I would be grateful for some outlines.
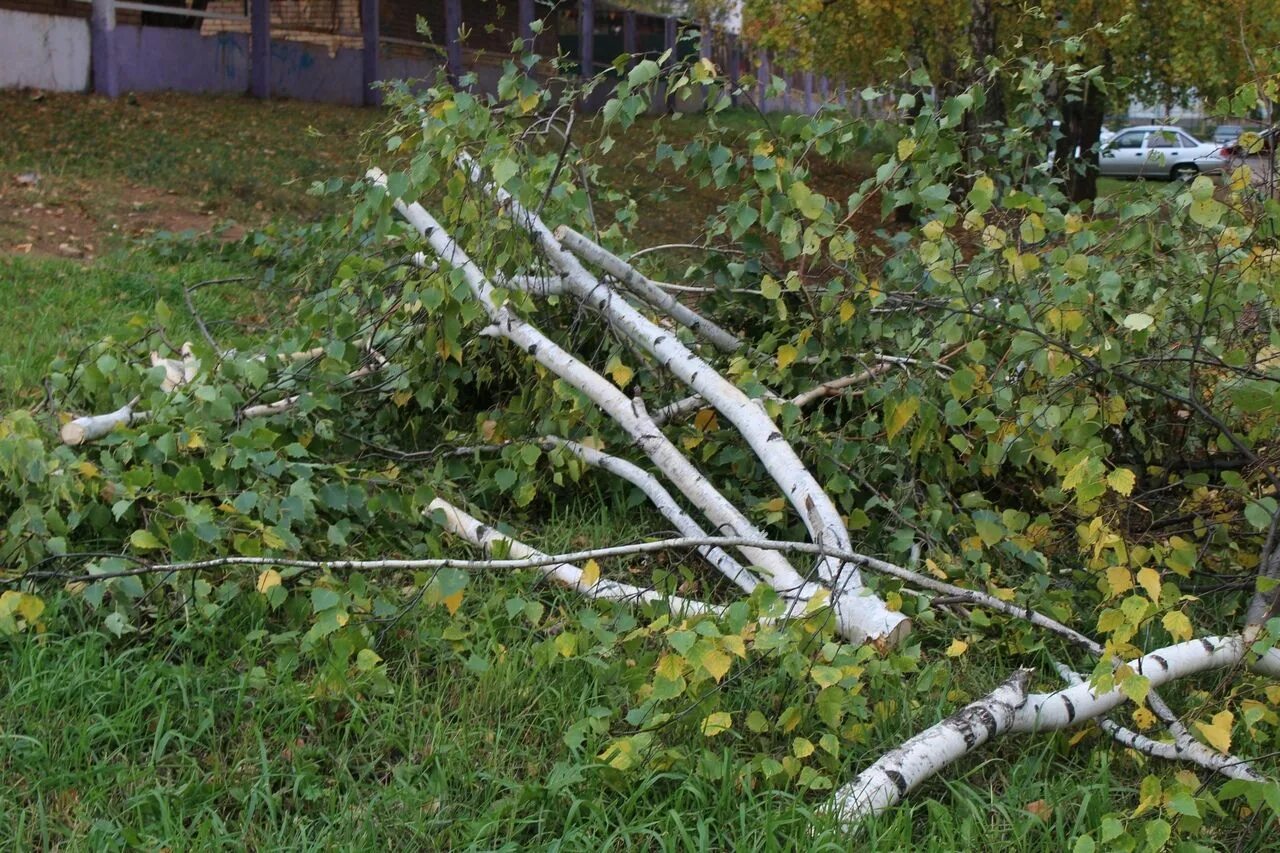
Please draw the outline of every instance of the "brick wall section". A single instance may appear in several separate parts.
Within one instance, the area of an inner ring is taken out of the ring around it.
[[[74,2],[74,0],[0,0],[0,9],[4,9],[34,13],[82,18],[89,18],[91,13],[91,5],[87,3]]]

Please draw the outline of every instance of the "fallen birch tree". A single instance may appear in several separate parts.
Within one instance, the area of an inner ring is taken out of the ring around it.
[[[875,177],[832,188],[811,167],[820,150],[850,154],[847,128],[830,116],[753,132],[738,151],[713,134],[661,150],[651,168],[729,190],[701,238],[627,252],[636,218],[659,214],[621,189],[607,218],[591,196],[609,172],[591,164],[639,119],[647,65],[623,78],[592,143],[575,138],[572,92],[561,103],[512,69],[506,96],[487,99],[443,85],[404,100],[399,118],[413,164],[401,173],[372,169],[353,189],[357,213],[332,235],[342,260],[253,357],[221,350],[200,321],[209,350],[158,344],[110,350],[104,366],[78,367],[49,385],[76,411],[116,410],[69,419],[52,451],[29,416],[5,419],[0,444],[15,573],[0,603],[0,626],[39,626],[41,584],[106,605],[117,638],[164,612],[149,597],[184,612],[192,599],[212,611],[248,568],[268,606],[310,653],[336,635],[347,652],[379,642],[366,623],[397,619],[449,576],[450,617],[464,583],[479,588],[526,569],[584,607],[653,618],[591,659],[602,670],[624,660],[632,704],[595,760],[623,774],[646,766],[631,737],[651,745],[692,718],[701,738],[749,729],[732,747],[742,787],[794,785],[843,829],[856,829],[994,742],[1096,723],[1118,748],[1260,789],[1276,785],[1266,738],[1279,739],[1280,513],[1274,443],[1279,362],[1268,317],[1277,258],[1238,188],[1201,180],[1123,214],[1068,208],[1044,175],[1027,175],[962,142],[947,110],[879,130],[887,143]],[[492,520],[519,516],[522,531],[547,524],[545,498],[591,501],[671,531],[550,553],[502,533]],[[857,225],[869,198],[913,209],[920,226],[874,239]],[[937,706],[954,712],[897,744],[876,741],[883,714]],[[771,706],[744,712],[720,697],[765,670]],[[1008,660],[1003,676],[963,669],[966,653]],[[646,584],[647,560],[609,565],[622,557],[660,559],[669,577]],[[966,150],[965,193],[954,193],[955,150]],[[1032,135],[1009,129],[1002,144],[1022,153]],[[372,604],[371,585],[403,596]],[[74,529],[87,517],[102,528],[92,537]],[[1018,85],[1032,111],[1039,87]],[[1197,818],[1227,810],[1206,799]],[[659,260],[675,251],[686,273]],[[120,429],[132,440],[95,442]]]

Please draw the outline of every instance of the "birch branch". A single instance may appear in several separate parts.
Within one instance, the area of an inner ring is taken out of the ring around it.
[[[118,410],[100,415],[79,417],[68,422],[60,429],[60,438],[65,445],[77,446],[102,438],[118,427],[151,417],[149,412],[138,412],[133,409],[140,399],[140,394]],[[199,363],[191,357],[184,345],[184,360],[165,359],[152,352],[152,366],[165,366],[166,377],[162,382],[162,390],[169,393],[190,383],[196,377]],[[288,411],[301,399],[301,395],[292,395],[273,402],[248,406],[239,411],[238,418],[250,419],[278,414]],[[372,363],[349,372],[344,379],[355,380],[384,369],[389,362],[380,352],[367,345],[366,350]],[[298,361],[324,354],[324,349],[318,348],[311,351],[281,354],[280,359],[288,361]],[[258,355],[255,360],[265,358]]]
[[[674,614],[689,616],[708,614],[722,616],[725,608],[673,595],[664,595],[656,591],[600,578],[591,583],[585,582],[583,570],[567,562],[549,562],[537,568],[548,578],[589,598],[630,604],[664,602]],[[509,555],[518,558],[548,559],[546,555],[480,521],[443,499],[435,498],[428,507],[428,512],[441,511],[445,529],[480,547],[487,553],[492,553],[496,545],[505,544]]]
[[[533,236],[552,265],[562,273],[568,289],[586,305],[596,309],[639,348],[649,353],[733,424],[799,514],[815,542],[832,545],[837,550],[852,550],[852,541],[840,513],[757,399],[753,400],[668,332],[649,320],[591,274],[563,247],[543,222],[502,189],[488,185],[477,163],[463,160],[474,183],[486,187],[509,212],[513,220]],[[832,607],[838,619],[880,644],[895,645],[909,633],[910,621],[864,588],[857,567],[824,557],[818,561],[818,574],[832,589]]]
[[[863,384],[889,371],[893,367],[893,363],[885,361],[858,373],[825,382],[792,398],[791,402],[798,407],[803,408],[818,400],[838,395],[845,389],[855,385]]]
[[[630,462],[576,442],[549,435],[545,440],[549,445],[562,448],[587,464],[613,474],[633,484],[647,496],[654,506],[676,529],[682,536],[704,538],[708,535],[678,504],[657,478]],[[760,581],[736,560],[717,546],[702,546],[697,549],[702,556],[726,577],[749,595]]]
[[[628,290],[655,309],[664,312],[723,352],[732,354],[742,348],[742,341],[734,335],[679,301],[623,260],[569,227],[562,225],[556,229],[554,236],[568,249],[583,260],[603,270],[616,279]]]
[[[1230,778],[1251,781],[1265,781],[1265,777],[1255,771],[1249,763],[1232,755],[1219,753],[1195,740],[1176,718],[1165,721],[1175,740],[1171,743],[1160,742],[1125,727],[1105,717],[1099,720],[1099,727],[1117,742],[1123,746],[1151,756],[1171,761],[1187,761]],[[1055,668],[1064,681],[1073,686],[1085,683],[1086,679],[1066,665],[1055,663]]]
[[[935,773],[994,738],[1007,733],[1034,733],[1065,728],[1107,714],[1128,699],[1119,687],[1098,695],[1087,681],[1052,693],[1027,694],[1028,670],[1019,670],[997,689],[893,749],[836,792],[830,807],[841,819],[854,824],[893,805]],[[1207,637],[1180,643],[1152,652],[1127,664],[1139,675],[1146,675],[1152,688],[1201,672],[1242,664],[1254,637],[1236,635],[1225,637]],[[1253,663],[1252,670],[1272,678],[1280,677],[1280,650],[1272,649]]]
[[[452,237],[421,205],[395,200],[395,207],[425,238],[440,260],[461,271],[467,284],[492,321],[486,331],[506,338],[544,367],[584,394],[617,423],[665,476],[691,501],[719,531],[728,531],[741,537],[734,545],[752,565],[758,568],[772,587],[784,596],[807,601],[822,588],[802,577],[778,551],[753,547],[755,542],[767,539],[744,514],[718,491],[654,424],[641,400],[631,398],[542,333],[539,329],[515,315],[505,304],[498,304],[493,285]],[[836,610],[835,617],[840,634],[855,642],[869,635],[866,625],[847,612]],[[370,169],[366,177],[382,185],[386,176],[378,169]],[[719,542],[701,542],[715,546]]]
[[[134,412],[133,408],[139,400],[140,396],[135,396],[132,400],[113,412],[99,415],[78,417],[64,424],[60,431],[60,438],[65,445],[76,446],[96,440],[103,437],[119,426],[126,426],[139,419],[145,418],[147,414]]]

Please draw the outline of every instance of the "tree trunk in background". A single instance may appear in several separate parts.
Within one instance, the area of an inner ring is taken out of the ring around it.
[[[1054,171],[1063,181],[1064,191],[1070,201],[1079,202],[1095,199],[1097,192],[1098,155],[1095,149],[1099,140],[1106,109],[1106,96],[1091,79],[1083,90],[1067,90],[1061,101],[1061,136],[1056,145],[1054,153]]]
[[[997,51],[997,24],[993,0],[971,0],[970,45],[974,59],[978,66],[977,71],[980,80],[985,74],[985,62],[988,57],[995,56]],[[980,125],[988,125],[1002,122],[1005,118],[1005,106],[1002,86],[999,80],[991,80],[986,87],[985,101],[976,117]]]

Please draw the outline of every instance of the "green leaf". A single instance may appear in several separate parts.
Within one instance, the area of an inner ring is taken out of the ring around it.
[[[1153,325],[1154,319],[1151,315],[1141,312],[1129,313],[1124,319],[1123,324],[1125,328],[1135,331],[1141,331],[1146,329]]]
[[[1269,529],[1277,509],[1277,500],[1269,495],[1260,499],[1251,501],[1245,508],[1244,513],[1246,519],[1256,530],[1264,530]]]
[[[1096,844],[1090,836],[1085,835],[1077,837],[1072,848],[1072,853],[1095,853],[1096,849]]]
[[[1225,205],[1212,198],[1193,201],[1188,209],[1191,220],[1204,228],[1212,228],[1218,225],[1223,215],[1227,209]]]
[[[503,157],[496,160],[492,166],[492,171],[495,183],[500,187],[504,187],[507,183],[518,171],[518,166],[514,160],[506,157]]]
[[[842,671],[836,667],[819,665],[812,668],[810,674],[811,678],[821,687],[829,687],[838,684],[843,677]]]
[[[130,543],[136,548],[143,550],[149,550],[162,548],[163,544],[149,531],[144,529],[140,529],[134,531],[130,536]]]
[[[335,607],[340,603],[341,598],[337,592],[326,588],[316,587],[311,590],[312,613],[318,613]]]
[[[726,712],[715,712],[706,716],[701,723],[701,733],[707,737],[713,737],[728,731],[732,729],[732,718],[730,713]]]
[[[1202,175],[1198,175],[1192,182],[1189,188],[1189,193],[1192,199],[1196,201],[1201,201],[1213,198],[1214,186],[1212,181],[1209,177]]]

